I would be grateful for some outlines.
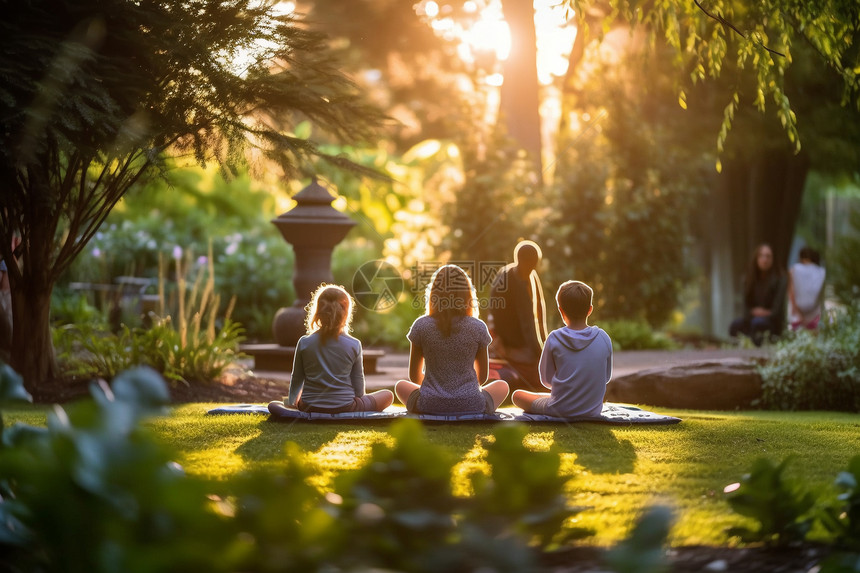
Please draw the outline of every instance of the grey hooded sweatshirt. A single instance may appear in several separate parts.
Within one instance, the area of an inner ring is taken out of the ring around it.
[[[610,381],[612,372],[612,346],[610,338],[606,332],[595,326],[589,326],[582,330],[575,330],[567,326],[550,332],[541,355],[539,368],[541,383],[552,392],[547,407],[547,414],[570,418],[600,416],[607,383]]]

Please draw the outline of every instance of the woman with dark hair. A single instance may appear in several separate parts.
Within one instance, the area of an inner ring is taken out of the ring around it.
[[[434,274],[426,291],[426,314],[415,320],[406,338],[410,341],[409,380],[399,380],[395,386],[395,393],[409,412],[425,414],[492,413],[504,401],[510,389],[506,381],[498,380],[487,383],[489,376],[489,362],[488,347],[491,341],[487,326],[478,316],[477,297],[471,280],[463,269],[455,265],[443,265]]]
[[[756,346],[761,346],[767,333],[774,337],[780,335],[784,327],[786,310],[786,276],[774,262],[773,249],[767,244],[762,244],[755,248],[745,279],[744,290],[744,315],[731,323],[729,334],[733,337],[743,334],[750,337]]]

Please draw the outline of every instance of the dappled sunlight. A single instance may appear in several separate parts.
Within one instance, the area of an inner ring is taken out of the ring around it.
[[[485,446],[493,442],[495,436],[488,434],[478,434],[471,448],[466,451],[452,469],[452,489],[455,495],[466,496],[474,494],[468,476],[474,473],[482,473],[489,476],[490,468],[486,460],[487,451]],[[554,438],[554,432],[529,432],[523,440],[523,446],[533,451],[549,451],[553,444]]]
[[[484,445],[495,438],[490,435],[477,435],[472,447],[464,453],[460,461],[455,464],[452,469],[452,490],[455,495],[462,496],[468,496],[474,494],[468,476],[479,472],[489,476],[489,466],[486,461],[486,456],[487,452]]]
[[[189,475],[206,475],[218,479],[226,479],[247,469],[245,460],[240,455],[236,454],[236,444],[244,441],[244,439],[231,442],[222,442],[215,447],[185,453],[180,464]]]
[[[324,444],[315,451],[308,453],[308,459],[317,467],[319,474],[313,481],[315,485],[323,489],[329,489],[331,481],[338,473],[347,470],[357,469],[365,464],[370,457],[372,446],[377,443],[382,443],[393,447],[394,441],[386,431],[364,430],[353,430],[338,433],[332,440]]]
[[[522,443],[528,448],[535,451],[549,451],[553,445],[555,440],[555,432],[551,431],[547,432],[531,432],[527,434]]]
[[[740,479],[758,456],[779,460],[794,452],[816,452],[814,464],[790,463],[786,475],[814,488],[828,486],[853,453],[860,450],[860,436],[856,435],[856,416],[826,413],[779,414],[755,412],[700,412],[667,411],[684,419],[683,423],[672,426],[610,426],[599,424],[575,424],[564,426],[533,425],[523,439],[523,446],[532,451],[557,451],[560,456],[560,472],[568,480],[565,488],[570,504],[584,509],[567,522],[565,527],[592,528],[596,534],[584,542],[607,547],[626,536],[637,515],[656,503],[670,507],[676,517],[670,540],[676,544],[730,544],[725,527],[740,525],[744,519],[729,510],[723,488]],[[174,416],[149,421],[157,432],[169,435],[181,454],[178,460],[190,474],[220,479],[252,469],[271,469],[277,472],[285,463],[284,442],[293,441],[301,445],[314,471],[310,483],[322,491],[331,491],[333,479],[342,472],[358,468],[368,461],[374,443],[394,444],[387,427],[349,430],[341,426],[304,424],[300,425],[276,424],[243,416],[206,417],[201,425],[201,407],[184,406],[174,409]],[[488,474],[487,449],[494,439],[492,428],[474,429],[435,427],[427,431],[431,443],[444,447],[455,457],[451,478],[452,491],[459,496],[472,495],[469,477],[472,473]]]
[[[726,529],[744,524],[751,525],[752,521],[731,511],[726,501],[726,497],[720,489],[709,489],[696,495],[680,497],[674,499],[675,524],[670,537],[670,544],[677,540],[683,540],[683,544],[691,545],[696,544],[726,544],[729,540]]]

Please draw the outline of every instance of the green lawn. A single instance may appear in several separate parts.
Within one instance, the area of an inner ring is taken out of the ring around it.
[[[731,512],[722,492],[724,486],[740,479],[758,456],[778,461],[790,455],[796,456],[787,474],[807,488],[826,490],[851,457],[860,452],[860,415],[823,412],[794,413],[687,411],[650,408],[683,419],[679,425],[626,427],[591,424],[560,425],[534,424],[526,439],[526,447],[538,450],[552,449],[561,455],[563,471],[570,477],[568,486],[572,503],[589,508],[578,515],[577,525],[596,528],[598,534],[589,541],[604,546],[623,538],[640,509],[655,503],[670,505],[678,516],[670,541],[678,545],[731,543],[723,531],[727,526],[741,523],[742,518]],[[372,443],[391,440],[387,430],[392,421],[357,424],[274,423],[255,415],[204,416],[212,404],[193,404],[174,407],[171,415],[152,420],[147,425],[172,448],[188,473],[221,480],[246,469],[266,467],[276,470],[284,464],[284,443],[296,442],[319,469],[315,484],[325,489],[335,473],[359,466],[367,459]],[[458,459],[454,481],[456,492],[468,495],[466,473],[484,469],[484,444],[492,438],[493,424],[463,424],[429,425],[424,428],[431,443],[446,446]],[[45,408],[5,411],[6,425],[19,421],[37,425],[45,423]]]

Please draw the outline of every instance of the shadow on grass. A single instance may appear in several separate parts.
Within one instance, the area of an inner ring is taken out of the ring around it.
[[[575,463],[591,473],[604,474],[633,473],[636,459],[636,451],[630,440],[618,438],[614,428],[608,425],[592,423],[579,423],[575,424],[565,424],[563,428],[547,424],[535,424],[529,427],[531,432],[549,432],[554,448],[561,453],[575,455]]]
[[[351,435],[355,438],[360,434],[363,439],[352,439],[356,442],[378,441],[387,439],[388,428],[393,420],[388,419],[376,420],[364,420],[359,424],[354,422],[346,423],[339,421],[318,421],[310,422],[302,420],[274,421],[264,418],[256,425],[260,433],[238,446],[235,453],[247,461],[268,460],[282,457],[286,442],[296,442],[304,452],[313,453],[319,452],[325,446],[343,441],[343,437]]]
[[[355,453],[369,448],[372,443],[389,439],[389,429],[394,420],[365,420],[360,423],[350,423],[323,421],[272,421],[263,418],[257,425],[258,434],[238,447],[235,453],[247,461],[273,460],[283,456],[285,442],[295,442],[306,452],[321,455],[341,455],[351,450]],[[583,423],[565,425],[529,424],[529,436],[537,436],[535,448],[551,447],[561,454],[574,454],[578,465],[593,473],[609,474],[634,472],[636,457],[635,447],[628,439],[618,439],[613,427],[599,424]],[[491,437],[498,423],[462,423],[424,424],[425,434],[431,443],[445,447],[458,459],[463,459],[476,445]]]

